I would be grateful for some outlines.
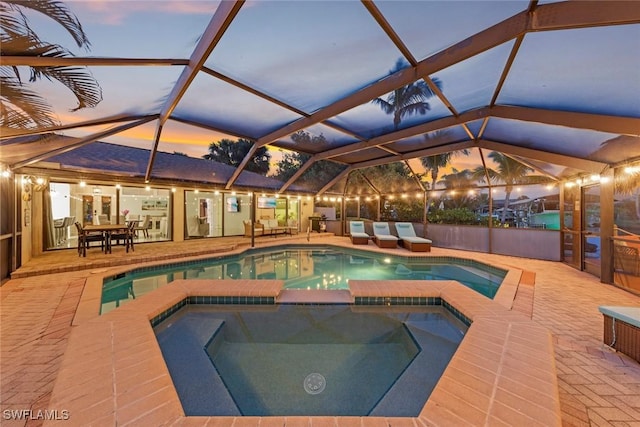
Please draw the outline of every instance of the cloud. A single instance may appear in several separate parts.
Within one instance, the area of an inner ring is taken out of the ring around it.
[[[122,25],[126,19],[135,14],[139,13],[143,13],[147,14],[151,11],[155,13],[180,14],[201,14],[212,15],[218,7],[219,1],[200,1],[156,0],[152,1],[140,0],[119,1],[113,0],[94,0],[89,2],[83,1],[71,2],[73,10],[79,17],[83,24],[98,23],[116,26]]]

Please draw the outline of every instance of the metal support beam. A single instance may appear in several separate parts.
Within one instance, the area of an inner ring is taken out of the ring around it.
[[[502,118],[548,124],[553,125],[585,129],[622,135],[633,136],[640,136],[640,118],[612,116],[555,110],[548,110],[533,108],[498,105],[490,108],[489,113],[490,117]]]
[[[332,186],[346,175],[350,173],[353,169],[352,167],[348,167],[340,173],[330,181],[323,187],[318,191],[317,195],[320,195],[327,191]]]
[[[185,59],[159,58],[161,59],[145,58],[121,58],[99,57],[67,57],[35,56],[18,55],[16,56],[2,56],[2,66],[55,67],[101,66],[184,66],[189,64],[189,60]]]
[[[65,146],[16,163],[12,165],[12,169],[17,169],[47,159],[56,155],[70,151],[98,140],[124,131],[141,125],[155,119],[155,116],[151,116],[134,122],[123,125],[79,139],[77,142]]]
[[[168,97],[160,113],[154,143],[151,152],[145,176],[147,182],[150,178],[161,133],[164,125],[189,87],[228,27],[244,3],[244,0],[238,0],[236,1],[221,1],[216,11],[196,46],[189,60],[189,64],[184,68],[181,74]]]
[[[0,138],[2,140],[31,135],[37,135],[56,132],[59,131],[84,127],[105,125],[127,121],[133,121],[147,118],[158,119],[158,114],[150,115],[130,115],[120,114],[113,116],[76,123],[51,127],[25,130],[26,129],[19,129],[3,128]]]
[[[286,189],[302,175],[316,160],[313,157],[310,159],[302,165],[300,167],[289,180],[283,184],[279,190],[280,193],[286,191]]]
[[[607,168],[607,164],[590,160],[554,153],[523,147],[491,141],[483,139],[478,142],[478,147],[494,151],[498,151],[508,155],[519,156],[563,166],[569,167],[585,171],[591,173],[600,173]]]

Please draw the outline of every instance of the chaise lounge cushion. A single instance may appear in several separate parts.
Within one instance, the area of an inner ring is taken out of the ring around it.
[[[395,236],[390,233],[388,223],[384,222],[373,222],[374,237],[374,241],[378,247],[389,248],[395,248],[399,239]]]
[[[432,241],[428,239],[416,236],[415,231],[412,224],[407,222],[399,222],[395,224],[398,235],[402,242],[403,247],[413,252],[430,252]]]
[[[370,237],[364,230],[364,221],[350,221],[350,236],[352,244],[363,244],[367,245]]]

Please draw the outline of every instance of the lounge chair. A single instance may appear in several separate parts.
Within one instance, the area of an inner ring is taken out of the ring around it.
[[[395,236],[390,233],[388,223],[384,222],[374,222],[373,225],[374,236],[373,238],[374,242],[378,247],[383,248],[396,248],[399,238]]]
[[[395,225],[398,236],[402,243],[403,247],[413,252],[430,252],[432,242],[431,240],[416,236],[412,223],[402,222],[397,222]]]
[[[369,241],[370,236],[365,232],[364,221],[350,221],[350,236],[352,244],[357,245],[367,245]]]

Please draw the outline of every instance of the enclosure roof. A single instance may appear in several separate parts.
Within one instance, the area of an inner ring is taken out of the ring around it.
[[[95,107],[71,112],[73,97],[48,80],[32,83],[34,90],[50,102],[57,116],[58,125],[25,130],[3,127],[0,144],[1,161],[16,171],[43,162],[59,162],[65,153],[75,150],[73,166],[82,169],[81,159],[100,169],[110,160],[120,165],[107,171],[152,181],[186,171],[180,178],[223,185],[227,189],[255,184],[251,174],[242,173],[258,147],[268,147],[274,159],[295,151],[310,156],[291,177],[277,181],[280,191],[302,190],[321,193],[335,188],[355,171],[395,162],[406,163],[417,176],[424,172],[416,159],[461,150],[475,150],[485,166],[492,161],[487,155],[494,150],[521,161],[556,180],[575,173],[596,173],[640,158],[640,1],[255,1],[112,1],[107,3],[78,0],[68,4],[91,40],[91,52],[74,48],[57,23],[35,15],[27,15],[39,36],[69,47],[74,57],[35,56],[28,52],[2,52],[2,67],[88,67],[101,87],[103,100]],[[210,168],[201,168],[174,151],[201,158],[211,143],[224,138],[253,140],[253,148],[236,169],[221,166],[213,179]],[[386,113],[379,105],[401,98],[400,89],[422,81],[431,91],[427,107],[394,118],[393,108]],[[321,182],[295,186],[316,163],[329,161],[341,166],[334,175]],[[115,146],[129,146],[148,151],[122,153]],[[46,143],[30,136],[47,134]],[[258,181],[256,187],[272,185]],[[128,155],[137,162],[124,162]]]

